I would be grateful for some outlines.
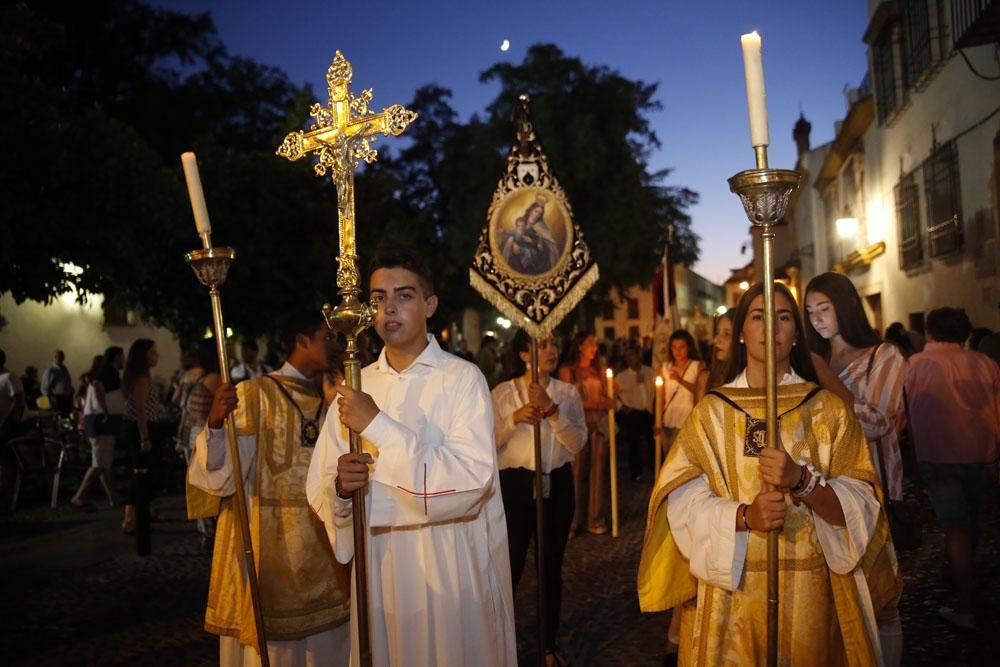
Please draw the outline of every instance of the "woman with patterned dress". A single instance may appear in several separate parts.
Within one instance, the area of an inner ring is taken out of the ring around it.
[[[850,393],[848,400],[864,431],[873,462],[892,499],[903,499],[903,465],[899,442],[899,431],[905,422],[905,404],[903,391],[906,378],[906,360],[895,345],[883,342],[868,321],[859,294],[851,281],[845,275],[829,272],[814,277],[807,286],[805,293],[805,306],[807,314],[806,337],[813,353],[820,356]],[[902,650],[902,627],[897,608],[887,609],[878,620],[885,663],[891,667],[900,663]]]

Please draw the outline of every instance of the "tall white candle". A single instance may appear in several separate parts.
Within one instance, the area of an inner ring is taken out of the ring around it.
[[[199,235],[212,232],[195,154],[191,152],[186,152],[181,155],[182,163],[197,230]]]
[[[744,64],[751,139],[752,147],[769,145],[769,136],[764,78],[761,49],[761,39],[758,33],[755,31],[741,36]]]

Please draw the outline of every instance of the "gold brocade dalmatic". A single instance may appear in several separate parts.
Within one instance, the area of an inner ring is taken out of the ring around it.
[[[314,384],[281,375],[245,381],[237,386],[239,405],[235,414],[238,437],[256,436],[253,494],[248,499],[254,552],[258,565],[262,611],[268,640],[297,640],[348,622],[350,610],[350,568],[336,561],[323,524],[310,510],[305,493],[306,477],[313,450],[301,444],[301,417],[272,379],[279,380],[308,418],[315,416],[322,398]],[[217,526],[205,626],[212,633],[237,637],[244,645],[256,645],[256,634],[249,589],[245,585],[238,548],[238,525],[229,499],[223,499]]]
[[[762,489],[758,458],[744,455],[745,415],[719,398],[710,396],[699,403],[683,426],[659,476],[650,503],[638,583],[640,606],[645,611],[661,611],[681,605],[681,665],[752,665],[766,662],[766,533],[750,532],[743,577],[733,593],[694,578],[671,534],[667,515],[668,493],[705,473],[714,494],[749,505]],[[779,663],[789,665],[874,665],[880,660],[865,620],[866,582],[875,616],[897,602],[901,587],[884,512],[880,510],[875,532],[860,565],[865,578],[836,574],[828,568],[817,537],[811,512],[805,504],[795,505],[789,499],[786,520],[779,539]],[[823,390],[797,408],[815,384],[801,383],[779,387],[780,438],[793,459],[811,462],[826,478],[848,477],[870,483],[881,501],[881,492],[861,427],[854,416],[839,398]],[[756,419],[764,419],[766,407],[763,389],[722,389],[723,393]]]

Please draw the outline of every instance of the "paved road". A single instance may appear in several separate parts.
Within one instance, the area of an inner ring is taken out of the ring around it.
[[[4,581],[0,605],[0,652],[6,664],[43,665],[91,664],[108,665],[214,665],[217,658],[217,640],[201,628],[211,558],[200,553],[193,525],[183,520],[183,499],[178,496],[162,499],[157,506],[172,520],[154,524],[153,555],[136,557],[133,542],[119,532],[120,510],[104,510],[86,515],[65,505],[52,512],[45,507],[41,492],[31,498],[30,493],[16,515],[0,516],[0,567]],[[582,535],[571,541],[567,551],[563,617],[560,646],[573,665],[659,665],[667,621],[664,614],[644,615],[638,611],[634,585],[649,490],[649,482],[627,482],[622,477],[621,537]],[[948,600],[941,532],[931,525],[922,548],[901,560],[907,586],[902,603],[906,643],[904,665],[967,665],[996,664],[989,656],[1000,655],[1000,614],[989,603],[1000,598],[1000,517],[994,502],[988,514],[979,552],[983,629],[976,633],[959,633],[937,617],[936,609]],[[534,575],[530,559],[516,599],[521,664],[533,664]]]

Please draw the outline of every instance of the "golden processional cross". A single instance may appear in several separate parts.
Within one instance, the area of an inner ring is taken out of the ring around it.
[[[345,335],[346,343],[345,376],[349,387],[360,391],[360,363],[357,356],[357,336],[372,323],[374,308],[358,299],[361,291],[356,246],[356,231],[354,197],[354,171],[363,161],[370,164],[377,159],[377,151],[371,146],[378,135],[399,136],[418,116],[397,103],[377,113],[370,113],[368,107],[373,97],[371,88],[356,96],[347,89],[353,77],[351,65],[338,50],[326,76],[329,97],[328,107],[314,102],[309,113],[316,120],[307,132],[298,131],[288,134],[276,153],[293,162],[309,154],[316,157],[314,168],[317,175],[325,176],[329,173],[338,191],[339,246],[337,284],[341,302],[335,309],[325,304],[323,311],[330,328]],[[353,602],[358,620],[358,653],[363,667],[371,664],[368,593],[366,570],[367,557],[364,488],[353,493],[355,598]],[[349,436],[351,453],[361,453],[360,435],[352,431]]]

